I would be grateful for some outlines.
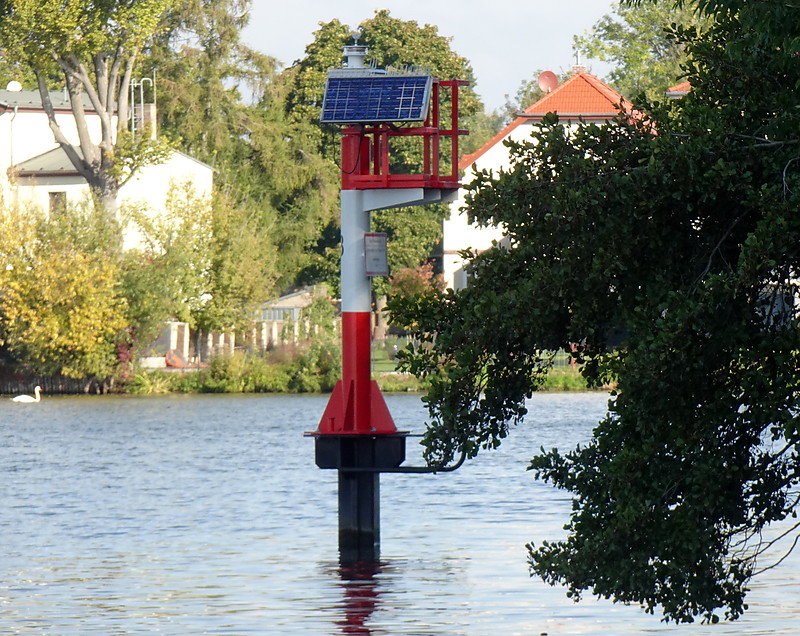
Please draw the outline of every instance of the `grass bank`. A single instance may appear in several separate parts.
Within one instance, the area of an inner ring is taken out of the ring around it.
[[[585,380],[575,368],[551,369],[539,391],[562,392],[567,391],[574,392],[590,390]],[[417,378],[409,374],[391,373],[378,373],[375,377],[383,392],[423,392],[426,388]]]
[[[249,355],[242,353],[214,358],[207,366],[199,369],[161,370],[139,370],[124,383],[124,390],[129,393],[139,394],[192,393],[318,393],[331,391],[341,373],[340,352],[337,345],[315,345],[294,348],[286,347],[266,356]]]
[[[195,370],[139,370],[122,387],[125,392],[136,394],[200,393],[329,393],[341,375],[340,352],[336,345],[313,345],[308,347],[287,348],[266,356],[254,356],[239,354],[215,358],[207,367]],[[426,388],[425,383],[412,375],[397,372],[385,362],[375,366],[374,378],[383,392],[423,392]],[[552,369],[540,390],[547,391],[588,391],[586,383],[577,370],[569,367]]]

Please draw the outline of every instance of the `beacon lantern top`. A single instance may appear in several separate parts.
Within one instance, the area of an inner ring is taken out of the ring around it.
[[[427,118],[431,95],[432,77],[428,75],[406,74],[390,74],[367,69],[339,69],[328,72],[320,121],[324,123],[347,124],[404,122],[420,122]]]

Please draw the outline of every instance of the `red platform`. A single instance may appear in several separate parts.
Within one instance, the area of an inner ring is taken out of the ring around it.
[[[458,129],[458,87],[469,83],[463,80],[433,81],[431,105],[427,120],[420,126],[401,127],[391,124],[348,126],[342,130],[342,189],[413,188],[456,190],[460,187],[458,171],[459,153],[459,136],[468,134],[467,129]],[[391,174],[389,158],[391,139],[401,137],[421,139],[423,154],[422,172],[416,174]],[[441,88],[450,89],[449,128],[441,128],[440,104]],[[443,146],[448,144],[450,170],[447,174],[440,174],[440,162]]]

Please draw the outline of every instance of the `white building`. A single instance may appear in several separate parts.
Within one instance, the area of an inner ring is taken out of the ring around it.
[[[46,211],[52,211],[70,203],[78,203],[88,199],[90,193],[89,186],[55,141],[38,91],[7,90],[0,90],[0,194],[5,204],[35,205]],[[213,183],[213,168],[183,153],[175,151],[164,163],[143,168],[120,189],[119,205],[138,204],[157,214],[163,206],[172,187],[189,183],[198,197],[210,197]],[[54,91],[49,94],[56,113],[56,120],[68,140],[78,148],[78,134],[68,98],[63,92]],[[86,99],[85,104],[86,116],[90,137],[100,140],[100,119]],[[124,247],[129,248],[139,245],[138,234],[131,228],[127,228],[124,238]]]
[[[530,137],[532,125],[540,122],[547,113],[556,112],[562,122],[577,126],[580,120],[587,122],[602,122],[610,120],[619,113],[619,105],[629,105],[621,95],[592,75],[587,73],[585,67],[575,66],[572,76],[525,110],[501,131],[475,152],[464,156],[459,163],[459,169],[464,171],[463,183],[468,183],[472,179],[473,169],[498,171],[509,166],[508,148],[502,143],[507,139],[522,141]],[[464,262],[458,253],[466,249],[478,253],[490,248],[493,242],[498,242],[504,237],[503,229],[499,227],[481,227],[469,223],[465,210],[464,189],[462,188],[456,201],[451,204],[449,217],[443,223],[443,273],[445,284],[448,288],[461,289],[467,285]]]

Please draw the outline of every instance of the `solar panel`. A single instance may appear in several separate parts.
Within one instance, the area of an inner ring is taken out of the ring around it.
[[[427,117],[432,85],[432,77],[425,75],[388,75],[373,73],[365,75],[350,75],[330,73],[327,79],[320,121],[324,123],[362,123],[424,121]]]

